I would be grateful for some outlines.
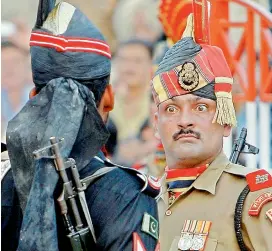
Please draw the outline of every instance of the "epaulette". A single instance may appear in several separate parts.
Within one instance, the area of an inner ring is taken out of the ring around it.
[[[242,232],[242,216],[244,204],[247,196],[251,192],[253,192],[267,188],[272,187],[272,177],[265,169],[261,169],[256,171],[252,171],[245,175],[247,183],[247,185],[240,194],[237,201],[235,209],[234,224],[236,236],[239,246],[241,251],[246,251],[248,250],[244,242]],[[252,204],[249,210],[249,214],[253,216],[258,215],[260,211],[262,206],[267,202],[272,200],[272,194],[269,192],[260,195]]]
[[[161,179],[150,176],[145,174],[140,171],[133,168],[127,167],[113,163],[108,159],[102,159],[97,156],[93,157],[95,158],[99,161],[104,163],[106,167],[116,167],[120,168],[125,171],[131,174],[136,177],[137,177],[138,181],[142,184],[142,187],[141,192],[145,192],[146,193],[152,197],[156,199],[160,195],[161,187]]]
[[[239,176],[244,177],[245,177],[249,174],[253,172],[259,170],[257,169],[247,168],[238,164],[236,164],[230,163],[226,168],[225,170],[224,168],[224,172]]]

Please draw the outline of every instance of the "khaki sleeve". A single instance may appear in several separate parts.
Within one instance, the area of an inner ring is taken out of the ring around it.
[[[252,246],[254,251],[267,251],[272,250],[272,219],[266,216],[266,212],[272,208],[272,188],[267,189],[263,189],[255,192],[250,192],[247,197],[245,203],[242,218],[243,225],[242,227],[247,236],[243,239],[248,239]],[[252,209],[252,205],[253,203],[259,207],[259,215],[250,215],[250,209]],[[259,197],[261,196],[264,198],[268,197],[268,199],[263,200]],[[262,206],[262,201],[266,201],[264,203]]]

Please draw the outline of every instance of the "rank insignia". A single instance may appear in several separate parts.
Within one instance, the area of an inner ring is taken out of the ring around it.
[[[178,243],[178,249],[183,251],[184,250],[194,250],[203,251],[205,246],[205,245],[209,232],[212,222],[210,221],[190,220],[185,220],[182,230],[181,235],[181,237]]]
[[[251,192],[257,191],[262,189],[272,187],[272,178],[270,174],[265,170],[264,169],[260,169],[260,170],[250,173],[246,175],[246,179]]]
[[[265,204],[270,201],[272,201],[272,193],[270,192],[266,192],[258,196],[255,200],[251,205],[249,209],[248,214],[251,216],[258,216],[264,204]]]
[[[133,251],[147,251],[139,235],[137,234],[139,233],[134,232],[133,235]]]
[[[267,211],[266,212],[266,216],[272,223],[272,208]]]
[[[159,225],[157,220],[153,217],[147,213],[144,213],[143,222],[142,221],[142,226],[141,230],[146,233],[150,235],[156,239],[157,240],[158,240],[159,234]]]
[[[196,70],[196,67],[194,63],[190,62],[187,62],[183,64],[181,69],[178,74],[178,81],[182,88],[187,91],[191,91],[196,88],[199,83],[199,76]]]

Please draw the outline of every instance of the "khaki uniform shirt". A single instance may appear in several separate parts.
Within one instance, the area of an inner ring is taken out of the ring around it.
[[[257,171],[242,166],[230,163],[225,155],[222,152],[211,164],[205,172],[201,174],[185,193],[178,197],[170,207],[168,205],[168,194],[166,184],[164,181],[162,195],[159,201],[160,223],[160,235],[161,251],[178,251],[178,247],[181,236],[183,225],[186,220],[207,221],[211,221],[211,226],[206,240],[204,249],[199,250],[212,251],[239,251],[240,249],[237,242],[234,227],[234,221],[235,207],[240,194],[247,184],[245,175],[253,171]],[[263,251],[272,251],[272,223],[266,216],[266,212],[272,208],[272,201],[265,204],[262,208],[259,216],[249,216],[248,211],[251,205],[256,199],[260,195],[266,192],[272,192],[272,187],[249,193],[245,201],[242,217],[242,230],[245,243],[250,250]]]

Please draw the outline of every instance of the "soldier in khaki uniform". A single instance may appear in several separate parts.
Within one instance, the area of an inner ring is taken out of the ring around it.
[[[224,251],[248,250],[265,251],[272,250],[272,182],[271,175],[264,170],[249,170],[242,166],[230,163],[223,151],[223,137],[229,136],[232,126],[236,125],[235,111],[233,107],[231,91],[233,81],[229,67],[220,48],[204,44],[197,44],[193,37],[193,17],[189,16],[187,26],[182,39],[175,44],[166,54],[159,66],[152,81],[152,90],[158,110],[155,116],[156,126],[165,150],[167,164],[162,194],[159,203],[161,217],[160,234],[161,251],[189,250]]]

